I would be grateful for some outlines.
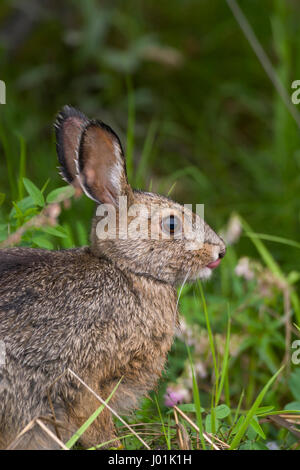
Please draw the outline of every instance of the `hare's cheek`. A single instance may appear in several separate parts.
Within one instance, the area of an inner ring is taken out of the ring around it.
[[[200,252],[203,248],[204,245],[203,242],[195,240],[190,240],[186,239],[184,243],[184,247],[186,251],[195,252]]]

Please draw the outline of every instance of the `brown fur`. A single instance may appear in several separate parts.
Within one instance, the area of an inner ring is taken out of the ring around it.
[[[213,259],[216,247],[221,256],[225,252],[224,242],[205,224],[205,242],[198,250],[186,251],[183,240],[160,240],[126,239],[100,240],[96,235],[96,228],[99,217],[95,216],[92,226],[91,246],[69,250],[52,251],[24,248],[13,248],[0,251],[0,339],[6,343],[6,364],[0,368],[0,448],[6,448],[29,422],[38,417],[48,417],[48,426],[65,442],[99,406],[99,401],[67,371],[69,367],[98,394],[105,400],[118,381],[123,379],[109,404],[120,413],[125,413],[137,406],[139,398],[155,387],[163,369],[178,320],[176,286],[189,274],[189,279],[196,279]],[[109,148],[116,148],[116,135],[101,122],[99,137],[105,132],[105,152],[96,153],[99,146],[90,142],[92,158],[85,154],[82,162],[87,160],[95,176],[104,164],[97,166],[97,161],[104,157],[106,175],[102,178],[100,187],[90,181],[85,188],[82,174],[75,175],[73,162],[65,171],[69,178],[82,186],[84,191],[99,202],[110,193],[115,201],[118,194],[130,193],[130,199],[148,206],[153,202],[160,208],[171,209],[180,214],[183,206],[159,195],[132,191],[127,181],[125,163],[121,150],[110,158]],[[81,444],[88,446],[111,440],[118,445],[111,414],[105,409],[81,438]],[[35,426],[18,440],[16,447],[22,449],[56,448],[57,446],[39,427]],[[68,141],[73,134],[77,136],[79,113],[66,108],[59,122],[59,133],[64,139],[64,122],[67,122]],[[110,166],[114,165],[119,157],[120,181],[110,180]],[[97,131],[99,123],[89,122],[87,126],[83,117],[84,139],[90,128]],[[73,113],[76,127],[74,133],[70,127]],[[65,164],[73,161],[69,153]],[[53,423],[53,408],[57,427]],[[64,164],[63,155],[59,160]]]

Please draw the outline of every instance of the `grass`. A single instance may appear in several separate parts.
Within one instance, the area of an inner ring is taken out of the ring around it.
[[[300,168],[299,133],[295,123],[272,86],[224,2],[173,1],[171,10],[167,2],[141,1],[116,2],[103,8],[97,0],[89,0],[87,10],[71,0],[67,14],[54,5],[39,18],[22,43],[15,46],[16,61],[10,61],[11,53],[2,42],[0,49],[0,68],[7,83],[7,105],[1,106],[0,125],[0,243],[29,223],[18,241],[21,245],[52,249],[86,245],[94,205],[85,198],[73,199],[57,176],[55,151],[49,122],[66,102],[77,106],[87,114],[102,119],[116,129],[126,147],[129,179],[138,188],[162,192],[182,202],[206,202],[205,217],[216,230],[228,230],[227,224],[234,213],[238,215],[244,233],[227,249],[227,254],[211,283],[183,287],[179,305],[185,322],[184,330],[175,340],[164,376],[157,394],[145,399],[129,422],[143,437],[151,448],[179,448],[183,442],[195,449],[212,447],[203,434],[210,433],[232,449],[263,449],[271,443],[279,448],[294,449],[298,447],[297,416],[287,418],[285,407],[300,411],[300,378],[297,365],[291,363],[291,341],[299,337],[300,311],[299,290]],[[297,25],[300,8],[298,4],[255,0],[239,3],[275,67],[286,90],[290,93],[290,83],[300,75],[300,54]],[[39,228],[29,222],[54,201],[60,201],[62,212],[55,227]],[[185,403],[177,406],[185,416],[165,406],[166,386],[185,390]],[[119,435],[126,449],[142,448],[141,442],[117,421]],[[0,19],[6,32],[15,7],[8,0],[1,2]],[[163,50],[166,45],[179,54],[182,60],[170,65],[163,60]],[[283,418],[279,427],[271,417],[279,415]],[[213,444],[222,447],[222,443],[215,439]],[[57,55],[53,68],[53,49]],[[238,276],[237,266],[245,271]]]

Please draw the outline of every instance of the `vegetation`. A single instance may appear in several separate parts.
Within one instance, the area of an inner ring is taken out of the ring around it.
[[[0,247],[15,244],[53,249],[87,245],[93,203],[84,197],[75,198],[59,179],[53,134],[50,124],[58,110],[67,103],[82,109],[86,114],[100,118],[117,130],[126,148],[129,178],[133,186],[166,194],[183,203],[205,203],[205,216],[209,224],[225,236],[229,250],[211,282],[183,286],[179,303],[184,322],[174,344],[164,376],[157,391],[143,401],[134,416],[124,418],[151,448],[295,449],[299,448],[300,368],[292,359],[294,340],[299,339],[300,311],[299,288],[300,171],[299,129],[257,59],[225,2],[219,1],[175,0],[167,2],[129,0],[76,2],[72,0],[42,2],[28,1],[28,11],[8,0],[2,0],[0,8],[0,79],[6,81],[6,105],[0,105]],[[241,6],[273,64],[287,92],[292,95],[291,83],[300,77],[300,50],[297,19],[300,11],[297,1],[239,1]],[[140,440],[117,419],[124,449],[144,448]],[[76,436],[66,446],[76,444]]]

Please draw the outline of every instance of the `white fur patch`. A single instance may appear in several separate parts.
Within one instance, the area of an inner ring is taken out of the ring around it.
[[[212,246],[212,253],[213,259],[212,263],[213,262],[219,259],[220,247],[215,245],[216,246]]]
[[[190,277],[190,280],[196,280],[198,279],[205,280],[210,278],[212,274],[212,270],[209,268],[206,267],[201,269],[198,272]]]
[[[93,200],[97,203],[99,204],[99,200],[96,199],[93,195],[89,193],[82,180],[81,174],[80,173],[78,157],[78,150],[75,151],[76,156],[74,160],[76,168],[76,176],[78,180],[83,191],[87,197]]]
[[[113,143],[115,158],[116,156],[116,164],[111,167],[109,176],[112,184],[114,188],[116,188],[120,196],[121,194],[121,180],[124,170],[121,151],[120,147],[118,143],[114,141]]]

